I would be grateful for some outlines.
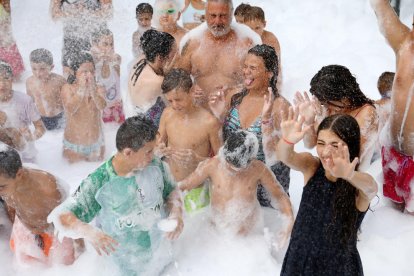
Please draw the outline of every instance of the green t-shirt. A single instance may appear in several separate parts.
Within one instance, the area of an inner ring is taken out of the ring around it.
[[[128,177],[122,177],[117,175],[113,167],[111,158],[103,164],[83,181],[76,191],[72,196],[74,203],[69,206],[69,210],[77,216],[82,221],[88,223],[96,217],[103,231],[114,238],[122,245],[129,247],[139,245],[142,249],[149,248],[155,242],[154,239],[159,239],[160,235],[159,231],[156,227],[157,222],[161,219],[166,216],[164,202],[174,188],[175,184],[163,162],[158,159],[153,159],[151,163],[143,169],[135,171]]]

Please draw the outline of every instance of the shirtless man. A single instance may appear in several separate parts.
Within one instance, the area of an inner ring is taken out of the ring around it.
[[[278,208],[282,217],[286,223],[284,229],[278,232],[280,240],[279,247],[283,247],[283,245],[288,239],[294,222],[290,200],[279,183],[274,176],[270,169],[262,162],[255,159],[258,149],[258,143],[257,138],[253,134],[243,130],[233,132],[220,150],[218,155],[208,160],[201,163],[198,167],[189,177],[178,183],[179,187],[182,191],[187,191],[198,186],[209,177],[212,183],[210,188],[212,215],[212,221],[218,227],[223,227],[227,230],[234,229],[236,233],[243,234],[248,234],[254,230],[260,218],[260,207],[257,197],[257,186],[261,183],[272,196],[272,205]]]
[[[154,9],[157,29],[161,31],[166,32],[172,35],[179,46],[182,38],[187,32],[187,30],[177,24],[177,22],[180,18],[181,14],[180,10],[179,5],[176,0],[157,0],[154,4]]]
[[[42,137],[45,132],[45,128],[38,111],[31,97],[23,93],[15,91],[12,88],[13,77],[12,73],[12,69],[9,64],[0,61],[0,132],[2,137],[2,141],[14,147],[20,151],[24,160],[27,161],[34,162],[36,153],[34,145],[34,141]],[[30,128],[33,123],[34,129],[33,133]]]
[[[213,115],[203,108],[194,105],[190,90],[192,83],[189,73],[182,69],[172,69],[165,77],[161,87],[166,98],[170,105],[166,108],[161,117],[158,142],[161,151],[167,159],[172,173],[176,181],[180,181],[194,171],[200,162],[217,153],[222,143],[220,136],[221,125]],[[199,207],[197,204],[205,205],[206,200],[200,199],[202,203],[195,199],[190,199],[191,196],[185,200],[187,210],[190,211],[192,206]],[[195,200],[194,205],[189,203],[188,200]],[[195,197],[199,194],[200,190],[194,192]]]
[[[391,110],[389,130],[390,139],[389,144],[385,145],[382,150],[383,163],[384,185],[383,189],[384,195],[397,203],[402,203],[409,212],[414,212],[414,163],[413,159],[414,151],[414,102],[412,98],[414,91],[414,28],[410,29],[401,22],[391,6],[388,0],[371,0],[371,4],[377,17],[380,29],[391,47],[394,51],[396,56],[396,72],[391,95]],[[390,165],[396,161],[399,165],[397,169]]]
[[[9,216],[13,223],[10,245],[16,256],[18,262],[52,264],[51,262],[55,261],[69,265],[73,263],[75,258],[74,251],[73,240],[66,238],[60,243],[53,233],[53,227],[47,221],[47,217],[52,210],[64,200],[64,191],[60,189],[57,179],[52,175],[43,171],[23,167],[20,157],[16,150],[6,146],[2,145],[0,149],[0,196],[4,200]]]
[[[61,90],[66,81],[62,76],[51,72],[54,66],[53,63],[53,57],[51,52],[45,49],[36,49],[30,53],[30,62],[33,74],[33,75],[26,80],[26,90],[28,95],[32,97],[41,116],[41,118],[47,130],[59,129],[64,125],[64,118],[63,107],[61,99]]]
[[[243,61],[249,49],[255,44],[260,42],[260,38],[251,30],[243,29],[243,33],[248,32],[248,36],[243,36],[235,30],[235,25],[231,25],[232,20],[233,8],[232,0],[208,0],[206,6],[206,19],[207,27],[201,35],[197,35],[203,25],[189,32],[184,39],[189,38],[183,44],[177,66],[191,72],[200,88],[208,95],[216,91],[218,87],[227,87],[233,92],[239,92],[237,86],[241,85],[243,81],[242,70]]]
[[[97,86],[95,79],[95,69],[93,59],[91,55],[86,53],[80,53],[75,59],[71,60],[70,68],[75,74],[69,76],[68,81],[70,83],[64,85],[62,89],[62,99],[65,111],[67,122],[64,133],[63,148],[63,154],[70,162],[74,162],[82,160],[91,161],[103,160],[104,148],[104,139],[102,129],[102,123],[101,114],[106,105],[105,96],[105,88],[102,86]]]

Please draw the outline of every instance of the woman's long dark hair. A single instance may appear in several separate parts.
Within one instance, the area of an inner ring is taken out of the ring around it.
[[[335,224],[340,223],[343,225],[339,234],[341,242],[345,247],[351,239],[355,238],[356,234],[355,228],[357,221],[357,215],[355,201],[357,190],[356,188],[344,179],[339,178],[335,184],[337,188],[335,192],[332,210],[333,208],[333,217],[330,225],[327,229],[334,229]],[[344,114],[337,114],[325,118],[318,127],[317,134],[322,130],[329,130],[336,134],[341,140],[345,142],[348,147],[351,162],[357,157],[359,156],[360,148],[360,129],[358,123],[352,116]],[[330,230],[329,234],[333,234]]]
[[[352,109],[361,107],[366,104],[370,104],[373,105],[374,103],[371,99],[367,98],[361,90],[356,80],[347,67],[339,65],[329,65],[321,68],[318,72],[312,79],[310,83],[310,93],[314,95],[320,102],[333,101],[340,101],[344,99],[348,100]]]
[[[171,52],[173,48],[175,41],[174,37],[168,33],[162,32],[156,30],[150,29],[143,33],[140,39],[140,44],[146,58],[141,60],[133,67],[134,73],[131,78],[131,81],[133,81],[133,85],[135,85],[142,71],[147,64],[147,62],[154,62],[156,57],[159,56],[162,58],[166,58]]]
[[[273,91],[275,98],[279,96],[279,93],[277,89],[277,81],[279,69],[279,60],[275,50],[274,47],[264,44],[260,45],[257,45],[252,48],[248,51],[248,54],[252,54],[263,59],[264,64],[266,69],[266,71],[271,72],[274,74],[273,75],[269,82],[269,87],[271,87]]]

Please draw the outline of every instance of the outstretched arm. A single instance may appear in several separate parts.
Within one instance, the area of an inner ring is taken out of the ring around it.
[[[409,28],[402,23],[395,12],[390,3],[389,0],[371,0],[371,5],[375,12],[378,22],[380,30],[396,54],[397,54],[401,46],[404,39],[410,31]]]
[[[210,171],[211,163],[213,159],[209,159],[202,162],[200,162],[198,166],[194,172],[192,173],[186,178],[178,183],[178,186],[181,191],[187,191],[195,188],[201,185],[210,175]]]
[[[311,126],[303,127],[304,117],[298,118],[299,114],[297,109],[295,110],[290,106],[288,114],[283,113],[281,126],[282,134],[281,138],[277,145],[277,155],[280,161],[284,163],[288,166],[295,170],[301,171],[304,174],[305,182],[312,176],[315,171],[319,161],[309,153],[298,153],[294,151],[294,145],[298,142],[303,139],[304,134],[308,131]]]

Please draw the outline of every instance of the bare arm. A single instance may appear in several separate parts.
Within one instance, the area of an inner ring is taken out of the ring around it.
[[[192,68],[191,61],[191,50],[190,52],[191,41],[189,38],[188,40],[183,47],[177,60],[174,67],[181,68],[189,72],[191,72]]]
[[[299,115],[297,110],[294,111],[291,106],[289,109],[289,114],[283,114],[283,118],[281,124],[282,136],[277,145],[277,155],[280,161],[284,163],[288,166],[295,170],[301,171],[304,175],[306,185],[308,179],[313,175],[319,163],[318,159],[314,157],[309,153],[298,153],[294,151],[294,144],[302,140],[305,133],[309,128],[309,126],[303,128],[304,117],[298,118]]]
[[[69,230],[79,233],[80,235],[91,243],[99,255],[102,255],[103,252],[109,255],[110,253],[115,251],[115,248],[118,244],[114,239],[107,235],[105,233],[89,224],[83,222],[77,218],[72,212],[67,212],[60,215],[59,217],[61,225]]]
[[[380,30],[396,54],[397,54],[405,38],[410,32],[409,28],[402,23],[395,12],[390,3],[389,0],[371,0],[371,5],[375,12],[378,22]]]
[[[33,122],[35,129],[33,136],[33,140],[36,140],[43,136],[46,131],[45,127],[42,120],[40,119],[34,122]]]
[[[209,134],[209,139],[211,147],[215,155],[218,153],[219,149],[223,144],[222,137],[222,126],[216,118],[215,117],[211,119],[213,121],[211,127],[208,129],[210,129]]]
[[[355,119],[356,119],[360,128],[361,132],[361,137],[360,163],[359,170],[364,171],[370,163],[373,151],[374,145],[377,140],[378,128],[378,118],[376,110],[373,106],[366,106],[361,111]]]
[[[209,159],[202,162],[200,162],[198,166],[194,172],[192,173],[186,178],[178,183],[178,186],[180,190],[184,191],[193,189],[201,185],[210,175],[210,171],[211,163],[212,163],[214,159]]]
[[[177,187],[169,196],[167,202],[167,208],[169,211],[169,219],[176,219],[177,221],[177,226],[174,231],[167,233],[167,237],[172,240],[176,239],[181,233],[184,225],[182,215],[183,217],[182,203],[180,190]]]
[[[62,102],[64,108],[66,113],[74,114],[79,108],[83,101],[84,97],[84,95],[79,93],[70,87],[72,86],[68,84],[65,84],[62,88],[61,94]]]
[[[94,102],[98,110],[103,110],[106,106],[105,93],[105,89],[104,87],[99,85],[92,91],[91,95]]]

